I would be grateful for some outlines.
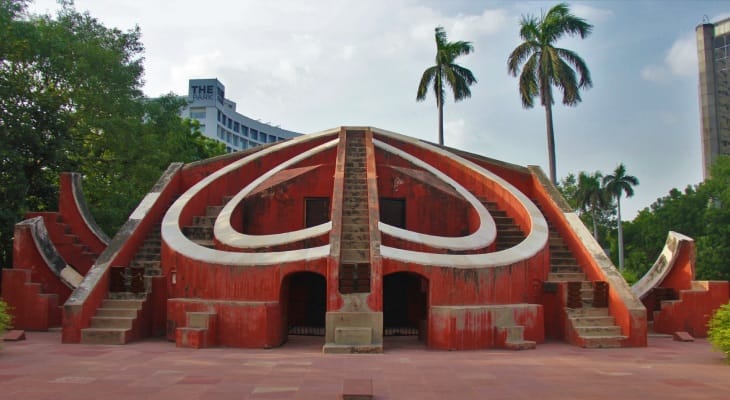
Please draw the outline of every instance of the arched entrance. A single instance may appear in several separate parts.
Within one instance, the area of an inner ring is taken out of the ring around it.
[[[399,272],[387,275],[383,279],[383,304],[384,336],[412,336],[417,337],[421,340],[425,339],[428,314],[428,279],[417,274],[406,272]]]
[[[281,304],[284,309],[282,314],[287,335],[324,336],[325,332],[326,297],[326,281],[324,277],[318,274],[310,272],[297,272],[286,277],[282,283]]]

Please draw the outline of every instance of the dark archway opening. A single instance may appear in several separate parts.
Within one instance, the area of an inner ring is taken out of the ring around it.
[[[286,332],[289,335],[325,336],[326,296],[326,281],[324,277],[318,274],[310,272],[298,272],[286,277],[282,287],[282,304],[285,308],[284,313]]]
[[[428,314],[428,280],[420,275],[406,272],[399,272],[383,277],[383,304],[384,336],[417,336],[421,341],[425,339]]]

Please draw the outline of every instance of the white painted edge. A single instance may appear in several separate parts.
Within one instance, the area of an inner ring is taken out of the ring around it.
[[[445,266],[463,269],[472,269],[508,265],[523,261],[534,256],[546,246],[548,239],[548,228],[547,221],[534,203],[520,191],[504,179],[476,164],[446,150],[397,133],[372,128],[373,133],[393,138],[455,160],[461,164],[503,187],[510,194],[524,207],[530,218],[531,229],[527,237],[517,245],[511,248],[491,253],[459,255],[428,253],[399,249],[387,246],[381,246],[381,253],[382,257],[395,260],[435,266]]]
[[[339,142],[339,137],[302,153],[271,169],[254,180],[235,195],[223,208],[216,219],[214,227],[214,237],[223,244],[240,249],[267,247],[297,242],[302,240],[319,236],[328,233],[332,227],[332,221],[315,226],[299,230],[276,234],[262,235],[249,235],[236,231],[231,224],[231,218],[237,205],[257,187],[277,173],[289,167],[314,155],[336,146]]]
[[[484,248],[493,243],[496,237],[496,225],[492,217],[481,202],[469,191],[452,178],[425,162],[404,151],[373,138],[373,145],[387,152],[395,155],[429,172],[452,187],[476,210],[479,220],[479,228],[469,235],[461,237],[450,237],[425,234],[399,228],[379,221],[378,226],[382,233],[401,239],[435,248],[455,250],[470,250]]]
[[[198,182],[190,188],[177,199],[168,210],[163,218],[161,229],[162,240],[173,250],[190,259],[214,264],[246,266],[267,265],[298,261],[309,261],[327,257],[330,253],[330,245],[311,248],[276,252],[258,253],[236,252],[222,251],[205,247],[193,242],[183,234],[179,222],[182,211],[190,200],[200,193],[204,188],[219,178],[240,168],[260,158],[290,146],[321,138],[322,136],[335,135],[341,130],[337,128],[313,134],[300,136],[274,145],[236,161],[222,168]]]
[[[695,242],[692,238],[677,232],[669,231],[665,244],[662,251],[653,265],[645,274],[642,278],[631,286],[631,290],[636,297],[640,299],[644,298],[650,291],[662,283],[668,274],[673,268],[684,242]],[[662,258],[666,261],[661,262]],[[670,245],[674,242],[674,246]]]
[[[60,271],[60,278],[64,281],[69,285],[70,285],[72,289],[76,289],[81,283],[84,278],[81,274],[76,271],[72,266],[68,265]]]
[[[143,218],[147,214],[149,210],[155,203],[160,196],[160,192],[150,192],[145,196],[129,217],[128,219],[133,220],[139,220]]]

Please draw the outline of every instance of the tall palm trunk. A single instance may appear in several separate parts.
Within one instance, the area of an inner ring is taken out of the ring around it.
[[[558,184],[556,174],[555,146],[553,123],[551,98],[547,100],[544,105],[546,113],[547,140],[549,160],[550,178],[553,184],[556,185]]]
[[[617,206],[618,228],[618,238],[619,260],[619,270],[623,272],[624,266],[624,246],[623,239],[622,224],[621,215],[620,194],[617,198]]]
[[[592,208],[593,235],[596,241],[598,242],[599,239],[598,234],[597,222],[596,215],[596,210],[594,205]]]
[[[439,117],[438,115],[439,133],[439,145],[444,145],[443,121],[443,103],[440,98],[438,101],[438,111]]]

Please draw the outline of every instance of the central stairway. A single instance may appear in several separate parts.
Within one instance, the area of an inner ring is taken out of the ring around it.
[[[383,324],[382,312],[371,310],[366,301],[371,294],[371,286],[370,215],[367,170],[367,139],[364,131],[347,131],[345,137],[345,151],[342,202],[342,211],[340,240],[339,275],[338,285],[344,304],[339,310],[326,312],[326,342],[323,348],[324,353],[382,353]]]
[[[344,294],[355,293],[370,293],[370,267],[369,214],[365,158],[364,133],[350,133],[347,138],[346,145],[346,156],[344,180],[342,226],[339,279],[340,292]]]

